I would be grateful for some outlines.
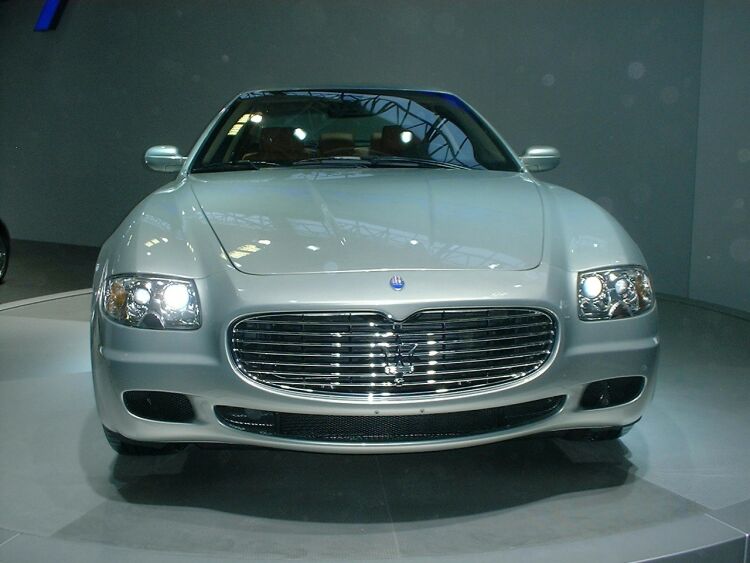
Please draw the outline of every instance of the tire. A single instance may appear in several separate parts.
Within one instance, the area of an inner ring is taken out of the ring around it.
[[[560,437],[567,440],[576,441],[587,441],[591,442],[608,441],[616,440],[622,437],[631,427],[610,427],[608,428],[603,428],[581,429],[565,431]]]
[[[102,426],[106,438],[109,444],[116,453],[120,455],[135,456],[148,456],[170,454],[185,448],[185,444],[140,442],[129,439]]]

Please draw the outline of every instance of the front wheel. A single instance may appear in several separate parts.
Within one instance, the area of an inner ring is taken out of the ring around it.
[[[120,455],[138,456],[162,455],[176,452],[184,448],[184,444],[142,442],[129,439],[102,426],[107,441],[114,451]]]
[[[612,428],[599,430],[599,429],[590,431],[590,436],[588,439],[591,441],[609,441],[616,440],[622,437],[625,433],[625,429],[622,427],[614,427]]]
[[[593,442],[617,440],[627,433],[633,427],[632,426],[618,427],[596,428],[570,430],[562,432],[559,436],[565,440],[578,441],[586,441]]]

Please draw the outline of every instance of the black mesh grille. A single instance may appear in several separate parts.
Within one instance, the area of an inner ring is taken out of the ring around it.
[[[641,376],[630,376],[603,380],[591,383],[585,389],[581,399],[580,406],[584,409],[592,409],[612,407],[627,403],[639,396],[645,387],[646,379]]]
[[[517,380],[537,371],[548,359],[553,349],[556,336],[556,322],[549,312],[528,308],[422,310],[402,321],[396,321],[379,312],[281,313],[259,315],[238,320],[230,330],[230,346],[235,364],[247,376],[261,383],[291,390],[340,395],[377,396],[448,393],[497,385]]]
[[[551,398],[513,405],[488,409],[440,414],[392,416],[346,416],[281,413],[225,406],[215,406],[216,415],[223,424],[232,428],[253,433],[295,439],[330,442],[373,442],[420,441],[471,436],[509,429],[543,419],[556,413],[563,405],[566,397],[558,396]]]
[[[122,396],[126,407],[131,413],[139,417],[152,420],[170,422],[191,422],[195,416],[193,408],[188,398],[183,394],[155,391],[128,391]]]

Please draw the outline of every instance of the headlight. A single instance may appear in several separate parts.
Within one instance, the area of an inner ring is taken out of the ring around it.
[[[113,276],[107,280],[103,296],[103,309],[112,320],[125,325],[142,328],[153,329],[197,329],[201,323],[199,302],[195,282],[182,280],[147,276],[126,276]]]
[[[638,267],[621,267],[580,273],[578,277],[577,291],[578,295],[578,315],[583,320],[602,320],[634,316],[643,313],[654,306],[654,294],[649,276],[645,269]]]

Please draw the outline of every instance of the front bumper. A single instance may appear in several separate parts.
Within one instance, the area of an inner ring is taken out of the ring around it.
[[[514,272],[470,271],[408,272],[408,288],[396,294],[386,283],[394,272],[383,272],[274,276],[248,276],[232,269],[196,282],[203,308],[203,325],[196,331],[160,331],[131,328],[115,324],[102,315],[95,296],[92,326],[92,362],[97,404],[103,425],[131,440],[161,442],[216,442],[334,453],[377,453],[424,451],[472,446],[531,434],[582,428],[604,428],[629,425],[638,420],[653,395],[658,354],[657,309],[635,318],[594,322],[579,321],[574,300],[576,274],[542,266],[534,270]],[[539,371],[513,384],[493,389],[425,397],[368,399],[302,394],[268,388],[247,380],[233,367],[227,345],[227,328],[236,317],[254,313],[289,311],[379,310],[400,320],[425,307],[476,307],[529,306],[551,310],[558,318],[559,336],[552,357]],[[545,419],[508,429],[477,435],[432,440],[367,443],[309,441],[257,434],[226,427],[216,416],[215,407],[224,405],[272,412],[340,416],[415,416],[480,410],[540,400],[557,396],[566,397],[564,407]],[[125,409],[123,393],[132,390],[166,391],[188,395],[196,416],[191,423],[162,422],[140,418]],[[580,408],[581,395],[590,382],[626,376],[644,376],[645,388],[637,398],[619,406],[594,409]]]

